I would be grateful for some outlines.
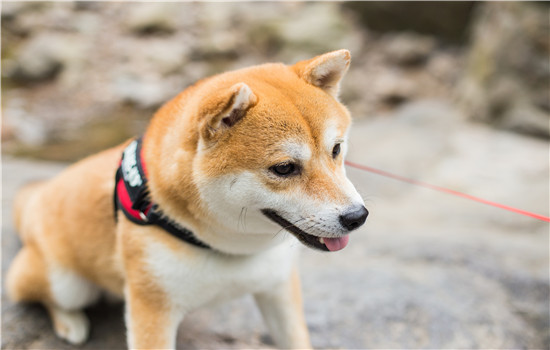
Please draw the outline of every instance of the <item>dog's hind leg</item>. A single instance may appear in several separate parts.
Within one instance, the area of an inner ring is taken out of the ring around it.
[[[24,246],[18,253],[12,262],[6,277],[6,283],[7,293],[11,300],[15,302],[49,302],[51,299],[51,294],[49,290],[49,283],[45,263],[43,258],[39,251],[32,246]]]
[[[84,343],[88,338],[90,326],[89,321],[83,311],[77,310],[69,311],[52,304],[46,304],[45,306],[49,313],[53,323],[55,332],[57,336],[72,344],[78,345]]]
[[[73,344],[81,344],[86,340],[89,332],[89,322],[81,309],[99,298],[99,289],[75,273],[68,270],[49,266],[40,251],[32,245],[25,245],[18,254],[12,263],[8,272],[6,282],[8,295],[14,302],[40,302],[45,306],[51,316],[56,334],[61,338]]]
[[[98,300],[100,296],[100,288],[82,277],[74,271],[58,266],[51,266],[49,273],[49,277],[53,302],[46,305],[52,319],[56,333],[60,338],[64,339],[73,344],[81,344],[85,342],[88,337],[90,325],[87,318],[82,309]]]

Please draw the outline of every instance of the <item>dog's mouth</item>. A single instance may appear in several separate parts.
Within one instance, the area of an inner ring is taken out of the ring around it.
[[[272,209],[268,209],[261,210],[264,215],[279,225],[284,229],[292,233],[303,244],[311,248],[323,251],[337,251],[343,249],[348,244],[349,238],[348,234],[342,237],[335,238],[321,237],[312,235],[305,232],[284,218]]]

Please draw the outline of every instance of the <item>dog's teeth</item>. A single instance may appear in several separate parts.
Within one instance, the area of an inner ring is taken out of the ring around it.
[[[319,242],[322,244],[324,244],[324,240],[321,236],[319,239]]]

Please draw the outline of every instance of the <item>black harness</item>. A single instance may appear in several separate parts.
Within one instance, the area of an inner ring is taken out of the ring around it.
[[[157,205],[150,200],[147,184],[146,169],[141,154],[142,142],[142,138],[140,137],[129,144],[124,150],[121,161],[116,173],[114,195],[114,201],[115,221],[119,208],[123,212],[128,219],[134,223],[140,225],[157,225],[172,235],[188,243],[201,248],[211,249],[211,247],[198,239],[190,230],[180,226],[162,214],[162,212]]]

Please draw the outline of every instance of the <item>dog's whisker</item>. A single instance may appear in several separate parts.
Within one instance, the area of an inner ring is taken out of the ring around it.
[[[242,226],[244,231],[246,231],[245,227],[244,226],[243,219],[243,215],[245,208],[246,207],[242,207],[241,211],[239,215],[237,226],[238,229],[240,229],[242,224]]]
[[[271,238],[273,239],[277,237],[281,232],[284,232],[285,234],[289,234],[288,233],[287,229],[291,227],[296,225],[298,223],[306,219],[302,217],[299,217],[301,218],[297,220],[293,223],[289,223],[291,224],[283,227],[281,227],[281,229]]]

